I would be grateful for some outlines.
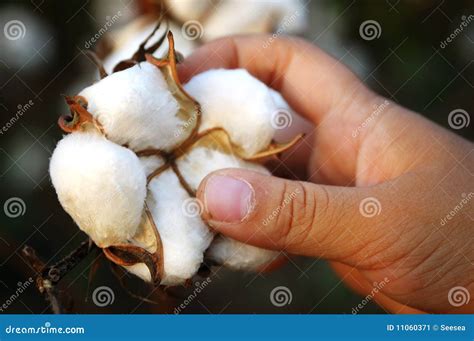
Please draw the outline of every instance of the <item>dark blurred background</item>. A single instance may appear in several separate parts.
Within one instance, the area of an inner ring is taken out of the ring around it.
[[[59,115],[68,112],[61,94],[73,94],[97,79],[95,67],[83,53],[84,43],[118,11],[123,14],[114,25],[122,28],[134,17],[151,9],[147,1],[111,0],[100,1],[58,0],[6,1],[0,0],[0,126],[4,126],[0,134],[0,294],[0,306],[16,292],[19,285],[34,275],[21,253],[23,245],[31,245],[45,261],[58,260],[76,247],[86,238],[60,206],[48,175],[48,159],[62,133],[55,123]],[[468,19],[474,12],[474,1],[403,1],[397,0],[339,1],[311,1],[304,6],[307,18],[307,27],[301,34],[352,68],[371,88],[470,140],[474,138],[473,122],[461,129],[453,130],[448,123],[448,114],[456,109],[463,109],[472,117],[474,113],[474,18]],[[363,299],[346,287],[323,260],[295,258],[273,273],[255,275],[219,270],[207,287],[183,309],[181,313],[350,313]],[[156,291],[151,298],[160,301],[158,305],[141,302],[122,289],[105,260],[101,260],[88,288],[89,269],[93,259],[91,255],[64,279],[60,288],[75,301],[72,311],[80,313],[129,313],[172,312],[195,288],[178,288],[166,293]],[[49,313],[47,304],[32,284],[4,308],[2,313]],[[114,303],[99,308],[91,299],[91,292],[100,285],[110,287],[115,295]],[[292,302],[282,307],[275,307],[269,298],[271,291],[278,286],[286,286],[292,293]],[[359,30],[361,23],[374,19],[380,26],[379,37],[371,40],[362,39]],[[124,277],[132,291],[146,296],[150,289],[129,276]],[[18,198],[20,213],[7,215],[3,207],[12,198]],[[14,20],[19,21],[20,34],[12,37],[5,27]],[[384,313],[372,301],[358,313]],[[450,43],[442,44],[463,22],[467,23]]]

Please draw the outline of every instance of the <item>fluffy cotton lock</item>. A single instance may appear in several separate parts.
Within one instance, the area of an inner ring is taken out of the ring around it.
[[[225,153],[221,151],[203,147],[197,147],[192,149],[186,154],[177,160],[177,164],[180,171],[184,178],[193,190],[196,191],[203,178],[212,172],[226,168],[243,168],[256,171],[265,174],[270,174],[266,168],[259,164],[245,161],[236,156]]]
[[[216,263],[235,270],[252,271],[259,271],[278,257],[278,252],[255,247],[251,245],[245,244],[227,237],[220,235],[215,238],[211,246],[206,253],[206,259]]]
[[[92,132],[84,133],[76,132],[64,137],[57,145],[50,160],[50,175],[61,205],[74,220],[81,230],[88,234],[99,247],[106,247],[116,244],[125,243],[135,235],[141,219],[146,195],[146,176],[138,157],[130,150],[113,143],[102,136]]]
[[[147,62],[143,62],[120,72],[114,73],[81,91],[78,95],[85,98],[88,104],[87,109],[102,126],[108,138],[117,144],[126,145],[135,151],[151,148],[169,151],[187,137],[187,134],[176,134],[176,129],[185,123],[177,116],[179,105],[169,90],[162,73],[157,67]]]
[[[245,157],[250,157],[268,147],[276,131],[272,125],[272,116],[279,110],[270,90],[267,86],[243,69],[230,70],[218,69],[204,72],[193,77],[184,87],[187,92],[200,103],[203,115],[200,130],[201,131],[216,127],[224,128],[229,134],[232,142],[243,148]]]
[[[173,170],[169,169],[154,178],[149,185],[149,193],[146,201],[158,230],[163,248],[164,276],[160,284],[167,285],[175,285],[182,284],[188,279],[195,275],[203,261],[203,255],[213,239],[213,234],[202,220],[200,216],[201,209],[198,202],[183,189],[176,175]]]
[[[178,166],[182,175],[193,190],[196,190],[204,177],[216,170],[227,168],[240,168],[247,169],[269,175],[270,173],[266,168],[259,164],[245,161],[236,156],[212,149],[203,147],[198,147],[192,149],[189,153],[177,160]],[[266,250],[242,243],[233,239],[219,236],[214,239],[206,254],[206,259],[211,261],[216,264],[220,264],[236,270],[257,271],[277,257],[278,253],[274,251]]]

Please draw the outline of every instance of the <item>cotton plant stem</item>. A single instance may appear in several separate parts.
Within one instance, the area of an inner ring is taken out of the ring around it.
[[[92,252],[98,248],[92,242],[91,244],[89,240],[85,240],[74,250],[69,254],[59,261],[51,266],[45,267],[41,274],[42,278],[50,281],[54,285],[56,284],[85,258]]]
[[[44,295],[49,304],[51,309],[54,314],[58,314],[67,312],[66,305],[62,300],[57,285],[66,275],[86,258],[89,254],[98,249],[98,247],[86,240],[79,245],[76,249],[55,264],[48,266],[38,257],[35,250],[31,247],[27,245],[23,248],[22,253],[28,261],[30,265],[36,272],[36,285],[40,293]]]

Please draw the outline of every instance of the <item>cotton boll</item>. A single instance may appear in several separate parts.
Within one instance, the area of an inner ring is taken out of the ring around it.
[[[66,211],[74,220],[81,230],[88,234],[99,247],[107,247],[114,244],[125,243],[136,233],[142,216],[146,194],[146,175],[136,155],[128,149],[113,143],[98,134],[77,132],[66,136],[58,144],[52,155],[49,169],[51,178],[61,204]]]
[[[301,0],[284,0],[260,1],[238,0],[227,0],[219,3],[203,23],[204,29],[204,40],[208,41],[216,38],[235,34],[271,32],[274,31],[278,34],[301,33],[306,29],[307,24],[306,7],[307,3]]]
[[[192,19],[196,19],[201,17],[206,14],[206,11],[211,11],[215,4],[212,0],[201,0],[197,1],[193,0],[164,0],[170,9],[174,17],[183,22]]]
[[[180,128],[184,122],[177,116],[179,105],[169,90],[166,82],[160,70],[150,63],[144,62],[122,71],[114,73],[82,91],[79,95],[84,97],[88,103],[87,109],[102,126],[108,138],[117,144],[124,145],[135,151],[151,148],[169,151],[187,137],[187,133],[177,136],[173,132]]]
[[[164,277],[161,284],[166,285],[175,285],[182,284],[197,272],[203,260],[203,255],[212,240],[213,236],[206,224],[201,220],[200,215],[201,208],[196,200],[191,198],[181,185],[175,173],[171,170],[166,170],[149,183],[149,194],[147,198],[147,205],[151,212],[160,236],[163,247],[164,267]]]
[[[206,259],[229,268],[236,270],[255,271],[259,271],[266,265],[270,263],[278,257],[278,252],[255,247],[251,245],[245,244],[221,235],[221,236],[216,237],[206,253]]]
[[[223,127],[230,135],[232,142],[243,148],[246,157],[249,157],[267,148],[274,135],[275,130],[272,125],[272,116],[278,108],[267,86],[252,76],[245,70],[241,69],[235,70],[227,70],[219,69],[204,72],[195,76],[184,86],[185,90],[201,104],[202,110],[202,118],[200,131],[215,127]]]
[[[242,5],[242,0],[237,1],[228,1],[224,2],[219,6],[214,9],[214,13],[204,22],[204,40],[209,41],[224,36],[239,34],[248,34],[253,33],[268,32],[272,30],[274,23],[274,13],[271,7],[272,3],[264,2],[260,5],[258,1],[246,2]]]
[[[266,174],[270,174],[268,170],[260,164],[248,162],[229,154],[216,150],[203,147],[192,148],[190,152],[177,160],[177,164],[180,171],[184,178],[193,190],[197,190],[200,183],[208,174],[217,170],[225,168],[242,168],[252,170]]]
[[[275,31],[278,33],[282,32],[286,34],[300,34],[308,30],[308,14],[309,12],[307,8],[308,4],[306,1],[300,0],[278,0],[275,5],[275,11],[280,13],[276,27]]]

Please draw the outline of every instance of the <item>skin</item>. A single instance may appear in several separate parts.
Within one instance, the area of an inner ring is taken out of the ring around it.
[[[203,217],[217,232],[256,246],[311,257],[327,259],[346,283],[364,296],[371,292],[374,282],[386,284],[373,298],[388,311],[402,313],[432,312],[441,313],[474,313],[474,212],[474,145],[417,114],[372,92],[348,69],[313,45],[297,38],[277,38],[268,45],[269,36],[239,36],[214,41],[199,49],[179,67],[180,76],[184,83],[193,75],[212,68],[245,68],[254,76],[281,93],[295,111],[314,124],[315,128],[307,137],[300,149],[282,160],[285,168],[298,175],[305,166],[308,175],[305,181],[288,180],[240,169],[220,170],[207,176],[199,186],[198,197],[205,205]],[[448,299],[450,288],[463,286],[471,296],[470,301],[459,307],[453,306]],[[365,198],[376,198],[374,216],[360,206]],[[459,211],[442,224],[443,219],[464,199],[470,198]]]

